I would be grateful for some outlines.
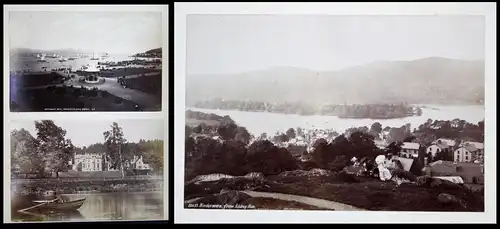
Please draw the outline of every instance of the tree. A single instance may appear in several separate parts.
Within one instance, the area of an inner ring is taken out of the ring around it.
[[[114,169],[119,168],[121,172],[121,176],[123,179],[125,175],[124,172],[124,162],[122,152],[122,146],[126,143],[126,139],[124,137],[122,128],[114,121],[110,127],[112,129],[103,132],[106,150],[106,151],[110,158],[111,166]]]
[[[20,173],[43,173],[44,167],[41,159],[39,154],[37,154],[37,143],[35,138],[25,129],[21,129],[19,130],[13,130],[10,137],[11,143],[11,169],[13,174]]]
[[[442,151],[438,150],[433,158],[433,162],[434,161],[444,160],[444,155]]]
[[[60,127],[55,124],[53,120],[44,120],[40,121],[35,121],[35,126],[37,133],[38,150],[41,155],[45,167],[45,171],[51,173],[55,173],[56,177],[59,177],[59,172],[64,172],[68,170],[69,166],[69,162],[73,155],[74,151],[74,147],[69,139],[65,139],[66,131]]]
[[[143,161],[148,164],[151,165],[154,171],[158,172],[158,174],[163,174],[164,162],[164,141],[158,139],[145,141],[141,139],[139,142],[139,146],[141,150],[144,154]]]
[[[236,126],[235,132],[234,139],[243,143],[246,145],[249,143],[252,137],[251,135],[245,127],[239,126],[237,128]]]
[[[290,139],[294,139],[296,136],[295,129],[291,128],[289,128],[286,132],[287,137]]]
[[[265,175],[275,175],[287,170],[292,170],[297,169],[297,162],[290,153],[286,149],[277,147],[271,142],[267,140],[260,140],[254,142],[248,146],[246,157],[245,156],[249,170],[249,171],[256,172],[261,172]]]
[[[416,138],[416,137],[412,135],[410,136],[408,136],[403,139],[403,142],[412,142],[417,139]]]
[[[381,133],[382,129],[382,125],[378,122],[374,122],[376,123],[373,123],[370,129],[370,131],[372,131],[376,133]]]

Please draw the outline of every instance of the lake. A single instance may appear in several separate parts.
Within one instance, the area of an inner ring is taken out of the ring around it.
[[[62,195],[71,199],[75,199],[85,197],[87,198],[82,207],[76,211],[62,214],[47,216],[34,216],[18,213],[12,210],[12,221],[85,221],[108,220],[164,220],[164,201],[162,192],[137,192],[135,193],[107,193],[85,194],[74,194]],[[31,197],[23,197],[22,202],[29,203],[33,200],[43,198]]]
[[[79,58],[74,60],[70,60],[63,62],[59,62],[59,60],[55,58],[48,58],[44,59],[48,62],[38,62],[36,57],[32,56],[27,56],[11,57],[10,62],[10,71],[26,70],[37,71],[43,71],[43,67],[46,67],[48,72],[53,68],[73,68],[80,69],[80,67],[84,65],[97,66],[97,63],[100,62],[113,61],[113,62],[133,60],[137,58],[126,55],[110,55],[109,57],[99,60],[93,60],[89,57],[83,58]],[[154,60],[151,58],[147,58],[139,57],[136,59],[143,60]]]
[[[458,118],[476,124],[485,118],[485,110],[483,105],[466,105],[458,106],[440,105],[424,104],[426,108],[422,108],[423,113],[422,116],[416,116],[397,119],[385,119],[381,120],[373,119],[341,119],[335,116],[323,116],[317,115],[309,116],[305,116],[264,112],[250,112],[230,110],[205,109],[197,108],[185,108],[190,110],[216,114],[221,116],[228,115],[239,125],[246,127],[249,132],[255,136],[265,133],[269,135],[274,135],[277,131],[284,132],[290,128],[300,127],[306,129],[333,129],[338,132],[342,132],[351,127],[365,126],[369,127],[375,122],[381,123],[383,127],[389,126],[392,127],[400,127],[410,122],[412,129],[426,122],[429,118],[435,120],[451,120]]]

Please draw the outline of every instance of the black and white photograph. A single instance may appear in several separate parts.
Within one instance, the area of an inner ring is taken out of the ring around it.
[[[166,216],[164,204],[165,189],[164,162],[164,121],[159,119],[84,120],[77,122],[70,119],[55,120],[14,120],[9,123],[10,135],[10,172],[10,184],[11,222],[54,222],[134,220],[164,220]]]
[[[8,52],[8,60],[10,95],[10,112],[91,111],[125,111],[129,112],[140,111],[162,111],[162,95],[166,72],[162,70],[164,63],[165,44],[167,39],[165,25],[167,23],[166,6],[140,6],[143,10],[136,10],[133,5],[127,9],[105,5],[92,8],[77,6],[62,7],[45,5],[38,7],[7,6],[4,10],[7,26],[5,38],[8,42],[4,52]]]
[[[183,57],[186,63],[176,66],[176,80],[182,79],[184,92],[183,111],[175,113],[184,117],[183,150],[175,155],[184,157],[182,182],[183,208],[188,212],[210,215],[227,213],[239,210],[238,216],[261,210],[283,210],[289,212],[350,212],[365,212],[486,213],[485,203],[495,198],[485,195],[485,188],[496,184],[486,176],[493,176],[496,148],[491,130],[485,135],[485,120],[489,127],[493,118],[486,115],[485,109],[493,109],[485,85],[486,74],[492,77],[487,60],[487,18],[487,5],[479,3],[470,7],[484,14],[461,13],[449,14],[391,12],[386,14],[373,14],[347,13],[298,13],[301,5],[291,4],[287,8],[255,6],[254,13],[247,8],[230,5],[223,11],[209,5],[183,5],[177,8],[181,26],[185,35],[177,44],[186,50],[176,58]],[[331,8],[339,11],[342,5],[326,4],[317,11]],[[285,218],[290,213],[276,213]],[[489,90],[497,91],[492,83]]]

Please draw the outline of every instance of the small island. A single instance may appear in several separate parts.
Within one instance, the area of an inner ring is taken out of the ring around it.
[[[194,104],[194,107],[198,108],[211,109],[234,110],[252,112],[264,112],[302,115],[306,116],[313,115],[336,116],[345,119],[391,119],[415,116],[422,116],[422,109],[418,106],[403,103],[397,104],[353,104],[331,105],[315,106],[301,102],[293,102],[273,103],[257,101],[242,101],[232,100],[212,99],[214,100],[201,101]]]

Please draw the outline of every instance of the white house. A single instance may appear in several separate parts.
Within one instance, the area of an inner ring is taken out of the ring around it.
[[[82,154],[76,154],[74,155],[74,159],[68,163],[72,166],[72,170],[77,171],[85,172],[106,171],[115,171],[115,169],[111,169],[111,164],[107,158],[105,153],[86,153]]]
[[[463,141],[465,142],[460,143],[459,147],[463,147],[469,145],[474,145],[474,147],[478,150],[476,151],[480,154],[484,154],[484,143],[468,141]]]
[[[431,153],[434,158],[438,152],[442,152],[448,150],[451,152],[452,151],[454,146],[455,146],[455,141],[447,139],[439,139],[435,141],[428,147],[427,146],[426,153]]]
[[[407,142],[403,142],[401,149],[400,156],[403,157],[410,158],[414,158],[418,157],[418,153],[420,146],[420,144],[419,143]]]
[[[141,157],[134,155],[134,157],[130,164],[132,169],[145,170],[149,170],[151,169],[150,165],[143,162],[143,158],[144,157],[140,156]]]
[[[454,161],[459,162],[472,162],[476,160],[477,159],[482,159],[484,151],[484,148],[480,149],[476,148],[476,144],[472,144],[468,143],[469,144],[460,144],[459,148],[457,148],[454,152]],[[477,146],[482,147],[482,142],[481,144]]]

